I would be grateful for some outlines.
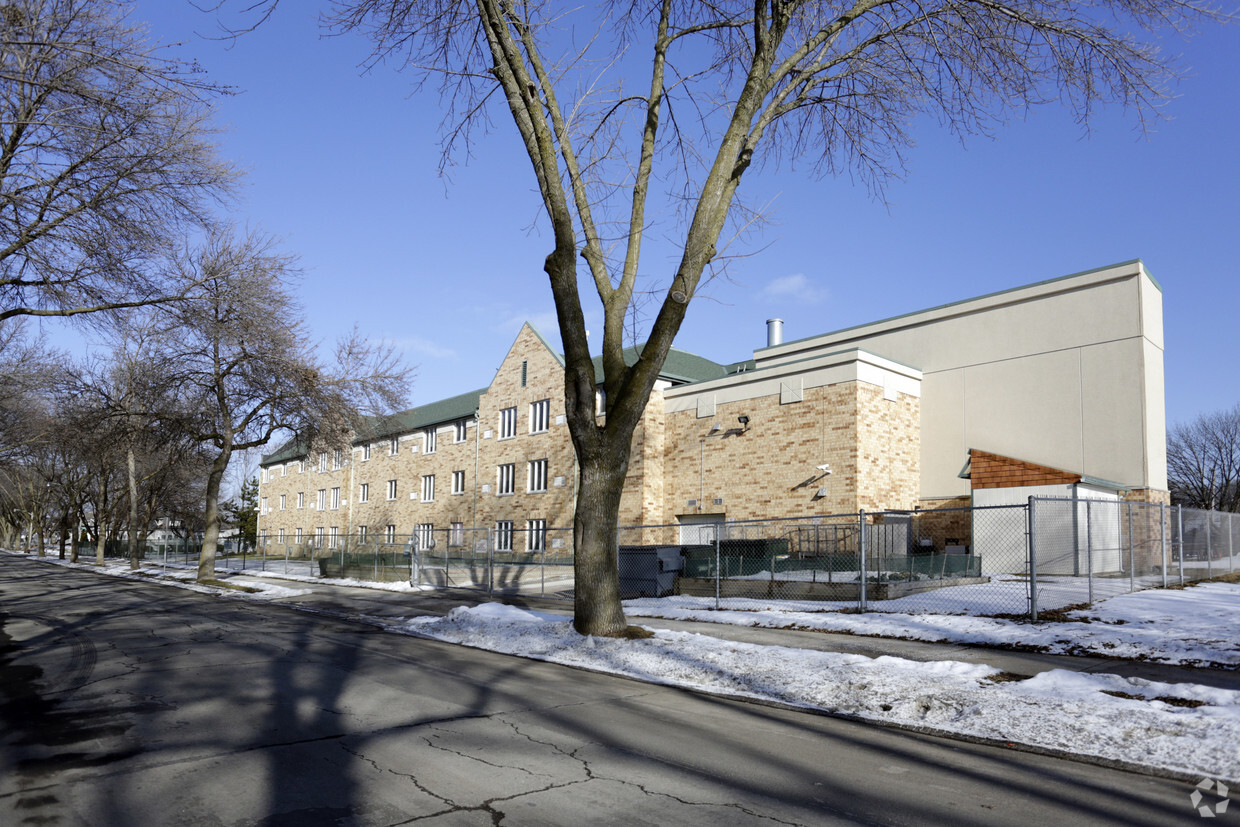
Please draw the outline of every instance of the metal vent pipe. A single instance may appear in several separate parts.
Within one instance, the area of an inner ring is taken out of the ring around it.
[[[778,318],[767,319],[767,346],[771,347],[779,345],[783,343],[783,320]]]

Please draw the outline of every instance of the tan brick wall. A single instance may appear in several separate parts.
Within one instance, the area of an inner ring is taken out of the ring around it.
[[[920,398],[897,392],[895,400],[886,399],[882,388],[866,383],[856,383],[857,405],[856,427],[858,490],[857,505],[867,510],[905,510],[914,508],[919,501],[920,478]]]

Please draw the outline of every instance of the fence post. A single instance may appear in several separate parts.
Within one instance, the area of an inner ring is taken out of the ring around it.
[[[1085,525],[1087,545],[1087,598],[1088,604],[1092,606],[1094,601],[1093,596],[1093,568],[1092,545],[1092,500],[1086,499],[1086,518]]]
[[[865,509],[859,509],[859,564],[860,568],[859,577],[859,610],[864,613],[867,609],[867,589],[868,585],[867,574],[866,521]]]
[[[1028,525],[1028,545],[1029,557],[1028,564],[1030,580],[1030,613],[1032,622],[1036,622],[1038,613],[1037,596],[1037,564],[1036,541],[1035,498],[1031,495],[1028,499],[1027,517]]]
[[[1132,516],[1133,503],[1124,503],[1127,507],[1128,517],[1128,532],[1130,583],[1130,592],[1135,591],[1135,556],[1133,528],[1133,514]]]
[[[1184,548],[1183,525],[1182,516],[1182,504],[1177,507],[1177,533],[1179,549],[1178,560],[1179,582],[1181,586],[1184,584],[1184,572],[1183,568]]]
[[[715,544],[715,609],[717,612],[720,608],[721,574],[720,537],[719,524],[714,524]]]
[[[1206,555],[1207,569],[1207,579],[1212,578],[1212,530],[1213,516],[1214,512],[1211,510],[1206,512],[1205,523],[1205,528],[1207,551]]]
[[[1234,540],[1234,527],[1233,525],[1234,513],[1228,513],[1228,543],[1229,565],[1229,570],[1234,574],[1235,569]]]
[[[1166,504],[1159,502],[1160,536],[1162,588],[1166,588],[1168,584],[1167,577],[1168,557],[1167,559],[1167,525]]]

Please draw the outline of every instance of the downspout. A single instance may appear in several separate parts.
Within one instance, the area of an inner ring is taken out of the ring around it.
[[[479,475],[479,459],[481,430],[480,423],[480,409],[476,408],[474,413],[475,419],[475,474],[474,479],[471,527],[478,528],[477,521],[477,506],[480,480]]]

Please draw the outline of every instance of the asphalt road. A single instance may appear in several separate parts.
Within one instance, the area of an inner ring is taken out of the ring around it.
[[[0,555],[0,825],[79,825],[548,824],[1145,824],[1202,823],[1188,801],[1191,785],[1047,757],[912,734],[810,714],[750,704],[408,637],[278,606],[226,600],[161,585],[121,580]],[[1211,823],[1240,822],[1240,813],[1227,812]]]

